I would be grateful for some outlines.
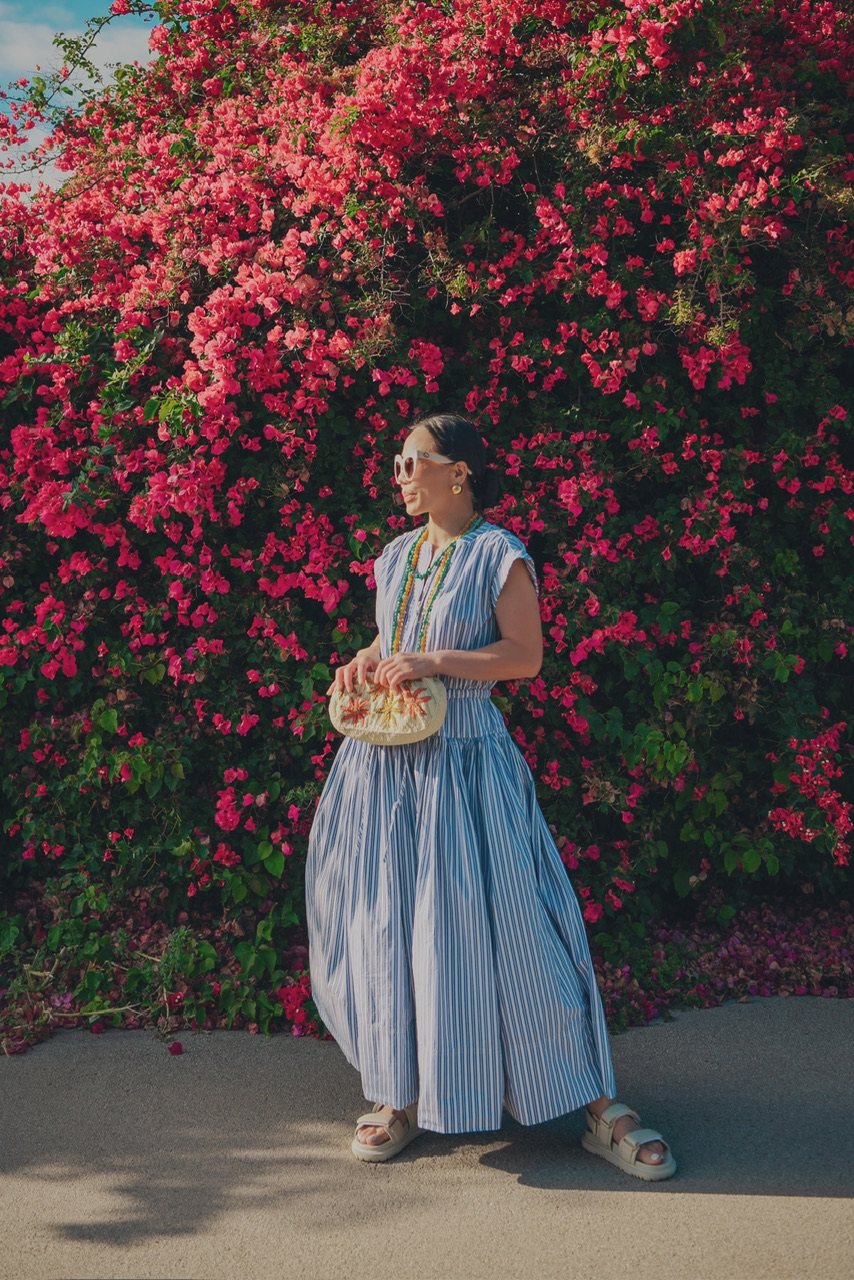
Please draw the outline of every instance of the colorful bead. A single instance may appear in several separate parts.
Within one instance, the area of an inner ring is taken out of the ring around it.
[[[392,654],[399,652],[407,609],[416,577],[423,580],[435,568],[432,563],[428,571],[418,574],[415,567],[428,534],[426,526],[423,534],[415,541],[407,557],[405,573],[395,610],[391,650]],[[476,514],[447,546],[435,564],[438,572],[426,604],[418,635],[418,647],[421,652],[425,651],[431,611],[449,569],[452,554],[458,540],[483,522],[483,517]]]

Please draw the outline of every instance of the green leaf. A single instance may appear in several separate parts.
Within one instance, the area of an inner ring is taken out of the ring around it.
[[[115,708],[111,708],[104,711],[98,718],[98,723],[101,728],[109,732],[115,733],[118,725],[118,716]]]
[[[692,887],[690,883],[691,877],[694,873],[683,867],[676,871],[673,877],[673,883],[677,893],[681,897],[686,897],[690,892]]]
[[[216,950],[211,944],[204,940],[198,941],[198,952],[201,962],[201,966],[202,972],[209,972],[217,967],[218,962],[218,958]]]
[[[275,878],[281,877],[284,866],[284,855],[281,850],[276,850],[267,857],[263,859],[264,865],[269,874]]]
[[[762,860],[759,851],[751,847],[742,854],[742,863],[744,870],[752,874],[756,872],[761,865]]]

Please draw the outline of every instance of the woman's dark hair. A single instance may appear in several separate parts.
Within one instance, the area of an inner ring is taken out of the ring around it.
[[[455,461],[465,462],[469,470],[469,478],[475,509],[480,512],[495,505],[502,492],[496,468],[488,464],[486,447],[478,430],[466,419],[459,415],[437,413],[419,420],[412,426],[425,428],[432,436],[439,452]]]

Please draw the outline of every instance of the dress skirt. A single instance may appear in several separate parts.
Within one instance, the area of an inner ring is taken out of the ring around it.
[[[416,744],[388,748],[345,738],[333,763],[313,824],[306,870],[312,992],[321,1016],[349,1062],[361,1073],[365,1098],[400,1109],[418,1100],[420,1126],[443,1133],[497,1130],[504,1110],[526,1126],[554,1118],[616,1091],[605,1020],[579,905],[536,797],[534,779],[484,684],[449,682],[448,715],[439,733]]]

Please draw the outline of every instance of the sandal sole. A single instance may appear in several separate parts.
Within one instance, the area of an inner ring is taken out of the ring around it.
[[[394,1143],[388,1141],[378,1144],[365,1144],[354,1138],[351,1145],[351,1149],[356,1158],[362,1161],[372,1163],[384,1162],[393,1158],[401,1152],[415,1139],[425,1131],[414,1125],[401,1139]]]
[[[645,1181],[656,1181],[668,1179],[676,1172],[677,1166],[675,1159],[670,1155],[669,1160],[660,1165],[651,1165],[641,1162],[630,1164],[616,1153],[596,1143],[589,1132],[582,1135],[581,1142],[584,1149],[590,1153],[599,1156],[624,1172]]]

